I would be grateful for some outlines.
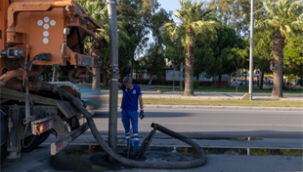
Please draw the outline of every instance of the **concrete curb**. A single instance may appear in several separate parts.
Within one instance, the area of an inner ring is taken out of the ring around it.
[[[189,96],[171,95],[156,95],[150,96],[152,95],[145,95],[144,98],[153,98],[170,99],[175,99],[192,100],[238,100],[242,97],[205,97],[193,96]],[[303,98],[269,98],[263,97],[265,98],[254,98],[254,100],[267,100],[284,101],[303,101]],[[123,95],[118,95],[119,98],[123,97],[121,96]],[[105,95],[104,97],[109,97],[109,95]]]
[[[246,93],[242,92],[211,92],[194,92],[196,96],[197,95],[231,95],[242,96]],[[179,92],[171,92],[173,91],[162,93],[156,93],[156,91],[142,91],[143,95],[144,93],[148,94],[153,93],[160,95],[179,94],[177,93]],[[294,96],[303,97],[303,93],[286,93],[282,94],[286,97],[289,96]],[[252,93],[256,96],[271,96],[271,93]],[[109,93],[109,90],[102,90],[103,93]],[[120,93],[122,93],[122,91],[120,90],[117,91]]]
[[[288,111],[299,111],[303,112],[303,108],[287,107],[266,107],[248,106],[202,106],[184,105],[144,105],[144,108],[149,108],[168,109],[219,109],[238,110],[268,110],[277,111],[281,110]],[[110,107],[108,106],[110,105],[106,104],[102,107]],[[119,104],[118,107],[119,108],[120,108]]]
[[[238,93],[234,92],[196,92],[195,90],[194,94],[197,95],[211,95],[215,94],[220,95],[236,95],[241,96],[245,94],[244,92],[236,92]],[[287,97],[288,96],[303,96],[303,93],[284,93],[283,95]],[[271,96],[271,93],[253,93],[254,95],[259,96]],[[173,94],[173,92],[167,92],[165,93],[161,93],[164,94]]]

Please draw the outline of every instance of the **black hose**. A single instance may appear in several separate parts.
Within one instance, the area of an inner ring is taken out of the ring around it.
[[[180,140],[190,145],[196,149],[201,156],[205,158],[206,161],[206,156],[203,150],[197,143],[186,137],[182,135],[172,131],[158,124],[154,123],[152,123],[151,127],[164,133]]]
[[[102,148],[113,158],[120,162],[120,163],[138,168],[164,169],[181,169],[197,167],[204,165],[206,162],[206,156],[204,152],[199,145],[185,137],[161,126],[156,124],[152,124],[154,128],[169,134],[174,137],[177,137],[189,144],[198,150],[199,155],[199,159],[191,161],[179,162],[145,162],[128,159],[116,153],[102,138],[99,133],[90,113],[85,109],[81,100],[75,97],[71,94],[65,90],[61,88],[54,85],[38,82],[36,86],[37,91],[51,91],[54,93],[58,93],[60,89],[63,97],[71,102],[86,118],[92,133],[95,138]]]
[[[4,64],[7,66],[12,66],[15,62],[17,60],[13,60],[13,62],[9,64],[6,63],[6,59],[8,58],[4,58]]]

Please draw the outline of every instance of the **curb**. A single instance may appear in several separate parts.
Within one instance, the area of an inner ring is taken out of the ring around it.
[[[225,94],[231,95],[242,96],[246,93],[244,92],[193,92],[197,95],[227,95]],[[174,91],[176,92],[168,91],[170,92],[160,93],[154,93],[157,91],[142,91],[142,93],[150,94],[151,93],[166,95],[169,94],[178,94],[178,92]],[[303,93],[285,93],[283,94],[285,97],[290,96],[295,96],[302,97],[303,95]],[[271,93],[252,93],[256,96],[271,96]],[[109,93],[109,90],[102,90],[103,93]],[[117,91],[120,93],[122,93],[122,91],[120,90]]]
[[[219,109],[238,110],[268,110],[277,111],[281,110],[292,111],[299,111],[303,112],[303,108],[287,107],[266,107],[248,106],[202,106],[184,105],[144,105],[144,108],[149,108],[168,109]],[[108,103],[102,106],[105,107],[109,107]],[[119,104],[118,107],[119,108],[120,108]]]
[[[215,94],[220,95],[227,95],[225,94],[232,95],[239,95],[241,96],[245,94],[245,92],[195,92],[197,91],[193,92],[197,95],[208,95],[212,94],[211,95]],[[287,96],[303,96],[303,93],[285,93],[282,95]],[[253,93],[254,95],[259,96],[271,96],[271,93]],[[171,94],[175,93],[171,91],[169,91],[171,92],[165,92]],[[164,92],[163,94],[165,94]],[[144,94],[144,91],[143,92]]]
[[[242,98],[240,97],[206,97],[190,96],[168,95],[161,95],[153,96],[147,95],[143,97],[146,98],[154,98],[171,99],[176,99],[193,100],[239,100]],[[267,100],[289,101],[303,101],[303,99],[301,98],[267,98],[263,97],[265,98],[254,98],[254,100]],[[118,95],[119,98],[123,97],[121,96],[123,95]],[[105,95],[104,97],[109,97],[109,95]]]

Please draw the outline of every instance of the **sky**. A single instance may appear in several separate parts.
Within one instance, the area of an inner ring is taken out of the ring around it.
[[[176,12],[178,8],[180,8],[179,0],[159,0],[157,1],[161,4],[160,8],[163,8],[167,11],[171,11]]]

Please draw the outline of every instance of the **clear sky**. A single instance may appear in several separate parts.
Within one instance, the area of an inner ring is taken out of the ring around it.
[[[166,10],[167,11],[171,11],[176,12],[178,8],[180,8],[179,0],[159,0],[157,1],[161,4],[160,8],[162,8]]]

